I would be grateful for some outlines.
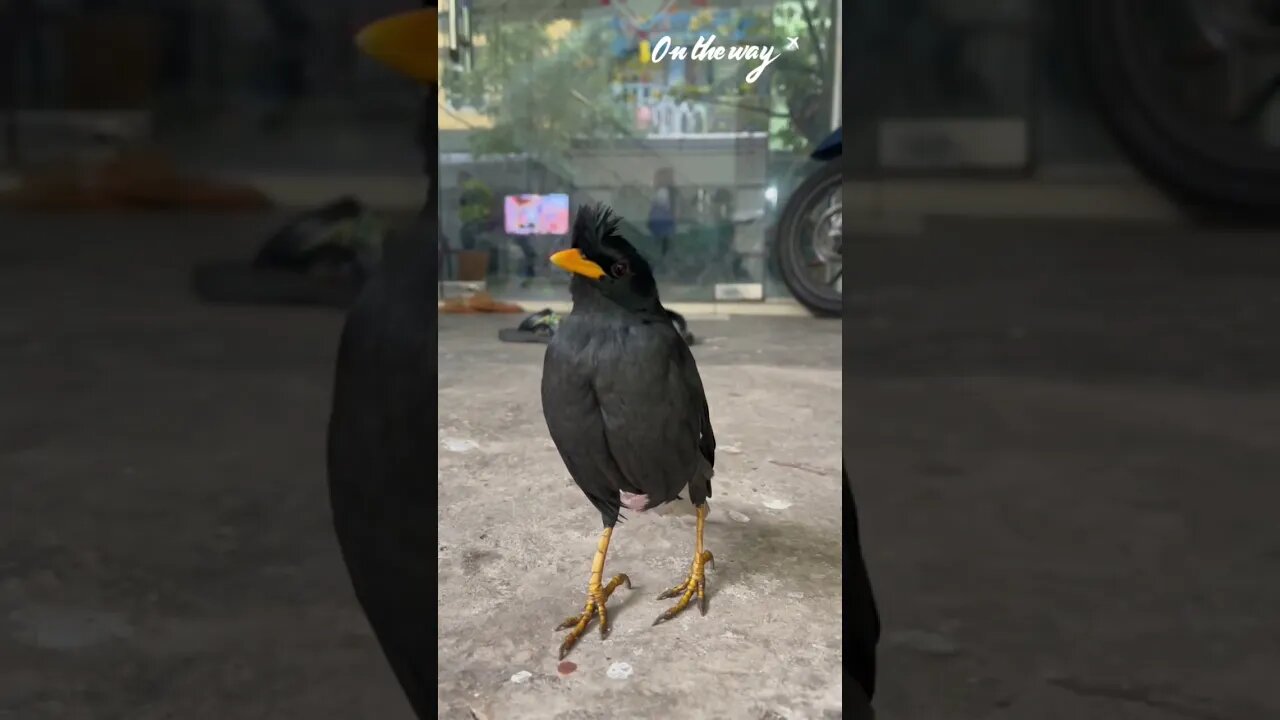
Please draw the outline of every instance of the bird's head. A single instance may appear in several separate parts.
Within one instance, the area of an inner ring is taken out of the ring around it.
[[[437,84],[439,59],[437,46],[438,30],[437,10],[432,8],[397,14],[374,22],[362,29],[356,37],[356,43],[365,53],[394,70],[425,85],[433,86]]]
[[[553,264],[573,274],[571,286],[577,298],[579,291],[594,291],[626,309],[636,311],[660,308],[656,282],[651,267],[635,248],[618,233],[619,218],[603,203],[579,208],[572,230],[572,243],[570,248],[556,253],[549,258]]]
[[[430,119],[435,110],[440,61],[438,43],[439,31],[437,13],[434,0],[429,0],[423,9],[396,14],[376,21],[361,29],[354,40],[362,52],[391,69],[424,85],[427,91],[419,138],[426,160],[424,170],[429,182],[426,200],[422,213],[427,216],[436,215],[438,208],[438,137]]]

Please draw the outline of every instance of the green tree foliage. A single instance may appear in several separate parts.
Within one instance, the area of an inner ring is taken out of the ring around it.
[[[608,61],[598,49],[605,46],[606,29],[597,25],[579,25],[559,40],[553,40],[545,27],[523,22],[476,28],[485,35],[484,47],[477,48],[474,68],[470,73],[448,68],[444,79],[454,103],[469,105],[494,119],[493,127],[474,130],[469,142],[477,155],[525,153],[536,158],[552,158],[563,154],[574,139],[627,136],[633,132],[632,119],[626,107],[615,99],[610,88]]]
[[[745,11],[747,36],[735,42],[774,46],[782,56],[770,65],[764,77],[754,85],[746,83],[737,76],[706,87],[687,87],[680,90],[681,97],[737,107],[746,115],[757,115],[765,119],[774,148],[804,152],[830,133],[830,104],[832,96],[834,59],[832,53],[834,41],[833,22],[838,0],[780,0],[770,9]],[[728,37],[734,32],[733,26],[722,25],[701,31],[716,33],[718,37]],[[789,37],[799,37],[798,50],[786,51]]]
[[[635,135],[634,118],[625,103],[612,94],[611,80],[639,73],[642,64],[638,57],[619,60],[603,52],[616,33],[608,23],[583,23],[555,41],[546,26],[524,21],[476,26],[476,33],[484,37],[471,72],[446,67],[443,80],[453,104],[471,106],[495,120],[492,128],[477,128],[470,137],[472,151],[479,155],[523,153],[543,160],[562,156],[574,139],[623,137]],[[674,98],[697,100],[737,112],[736,130],[769,130],[775,148],[804,152],[829,132],[834,39],[832,24],[837,0],[780,0],[771,8],[743,10],[730,24],[716,25],[710,12],[694,24],[695,31],[702,34],[716,33],[719,43],[728,42],[738,28],[747,27],[746,36],[732,40],[736,43],[770,45],[782,54],[756,84],[745,83],[742,72],[724,75],[714,85],[673,87]],[[787,37],[800,37],[798,51],[786,51]]]
[[[795,150],[808,150],[830,132],[831,101],[833,97],[835,35],[833,25],[838,0],[795,0],[777,3],[773,15],[773,34],[778,48],[785,48],[786,38],[799,37],[799,51],[784,52],[783,57],[776,64],[772,80],[772,95],[774,100],[775,120],[772,128],[775,136]]]

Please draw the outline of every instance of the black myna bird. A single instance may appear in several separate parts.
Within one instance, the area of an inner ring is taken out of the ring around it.
[[[417,716],[435,718],[436,581],[433,563],[436,504],[436,374],[437,188],[432,185],[414,232],[387,243],[381,265],[363,289],[347,319],[339,348],[328,437],[328,479],[334,527],[355,593],[384,652]],[[367,53],[424,84],[435,85],[437,20],[434,9],[402,14],[375,23],[361,32],[357,42]],[[425,133],[428,175],[435,175],[436,134]]]
[[[842,463],[843,502],[842,506],[844,545],[843,589],[845,654],[843,668],[847,687],[861,691],[863,704],[869,704],[875,692],[876,680],[876,647],[880,638],[881,628],[879,615],[862,549],[856,504],[847,470]]]
[[[552,255],[553,264],[571,273],[572,312],[563,318],[546,351],[542,379],[543,410],[550,434],[571,476],[601,514],[604,526],[593,562],[584,610],[556,628],[571,630],[559,649],[562,659],[582,635],[594,615],[598,615],[601,637],[608,635],[607,599],[619,585],[631,586],[627,574],[618,574],[604,585],[604,565],[611,536],[623,507],[640,512],[677,499],[686,486],[697,515],[693,562],[685,580],[658,597],[680,597],[654,624],[676,617],[696,594],[702,613],[706,613],[705,568],[714,561],[711,552],[704,549],[704,529],[713,472],[715,441],[704,391],[692,353],[661,304],[653,272],[642,256],[618,232],[619,219],[606,207],[599,205],[580,208],[572,228],[572,248]]]

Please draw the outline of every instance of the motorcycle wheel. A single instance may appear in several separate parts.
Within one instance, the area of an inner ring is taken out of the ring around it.
[[[1107,121],[1136,164],[1176,198],[1196,210],[1268,218],[1280,217],[1280,143],[1268,112],[1280,112],[1280,54],[1280,0],[1178,0],[1086,0],[1076,5],[1082,13],[1081,37],[1096,93]]]
[[[842,248],[843,244],[841,187],[842,183],[841,163],[837,160],[826,163],[803,182],[791,196],[783,210],[778,226],[775,248],[779,270],[783,280],[796,299],[817,316],[834,317],[842,315],[843,302],[842,287]]]

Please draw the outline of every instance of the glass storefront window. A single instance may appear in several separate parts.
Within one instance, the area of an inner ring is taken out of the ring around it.
[[[1028,171],[1032,163],[1033,51],[1032,17],[1038,0],[1003,0],[977,3],[970,0],[867,0],[848,7],[847,31],[850,37],[846,92],[859,113],[850,121],[855,169],[866,174],[917,174],[994,171],[1007,173]]]
[[[552,251],[569,243],[557,213],[591,202],[607,202],[623,217],[623,232],[655,267],[665,302],[708,301],[730,297],[762,299],[769,271],[768,228],[779,178],[832,129],[831,90],[834,1],[796,0],[792,2],[612,2],[570,10],[550,10],[535,4],[474,5],[469,14],[471,57],[464,64],[443,60],[440,100],[442,229],[447,241],[446,279],[484,282],[494,294],[514,300],[566,299],[568,278],[546,262]],[[449,47],[451,19],[441,8],[441,47]],[[709,49],[723,48],[723,58],[691,52],[714,37]],[[744,57],[730,57],[731,49],[751,46]],[[789,51],[789,36],[799,38]]]
[[[421,183],[421,157],[412,149],[422,101],[422,89],[362,56],[351,42],[356,30],[370,21],[406,9],[404,0],[348,0],[320,3],[297,0],[272,0],[139,3],[114,0],[82,0],[78,2],[0,3],[0,40],[10,52],[0,53],[0,101],[12,106],[6,125],[4,161],[22,167],[83,156],[96,135],[109,134],[123,142],[156,142],[188,171],[233,176],[256,173],[291,177],[328,176],[336,186],[349,177],[407,178]]]

